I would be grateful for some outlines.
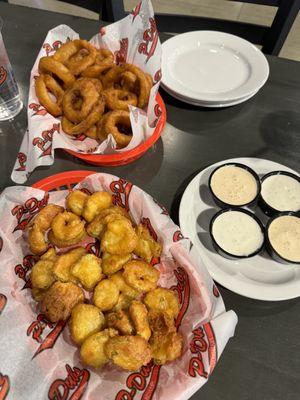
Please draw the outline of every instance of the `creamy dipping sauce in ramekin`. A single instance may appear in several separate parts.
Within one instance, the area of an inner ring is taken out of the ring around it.
[[[300,210],[300,183],[295,179],[287,175],[281,174],[272,175],[263,180],[261,187],[261,195],[265,202],[274,209],[280,211],[296,211]]]
[[[212,234],[217,244],[225,251],[235,256],[247,256],[255,252],[262,246],[264,239],[263,234],[259,225],[251,216],[239,211],[229,211],[221,214],[214,220],[212,227]]]
[[[217,198],[227,204],[237,206],[249,203],[256,198],[258,190],[258,186],[255,178],[248,170],[234,165],[226,165],[216,170],[212,175],[210,183],[211,189]]]
[[[287,260],[294,262],[300,262],[300,218],[295,216],[288,215],[284,215],[277,218],[272,221],[268,229],[268,235],[269,241],[272,246],[277,253],[282,257]]]

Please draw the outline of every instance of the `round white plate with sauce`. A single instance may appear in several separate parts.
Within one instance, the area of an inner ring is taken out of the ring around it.
[[[209,224],[212,217],[220,208],[215,205],[208,186],[208,180],[211,173],[217,166],[231,162],[236,162],[247,165],[255,171],[260,177],[269,172],[279,170],[291,172],[299,176],[299,174],[286,166],[267,160],[256,158],[237,158],[221,161],[206,168],[193,178],[187,187],[181,199],[179,214],[180,227],[183,235],[190,238],[198,253],[214,280],[226,288],[238,294],[251,298],[260,300],[275,301],[291,299],[300,296],[300,264],[282,264],[273,260],[265,250],[261,253],[253,257],[239,260],[229,260],[217,254],[213,247],[209,231]],[[268,218],[257,206],[251,209],[262,222],[266,224]]]
[[[162,85],[178,95],[197,101],[215,102],[219,103],[228,102],[233,102],[241,98],[249,96],[260,89],[266,81],[269,75],[269,66],[266,58],[258,48],[249,42],[237,36],[217,31],[195,31],[176,35],[162,44]]]

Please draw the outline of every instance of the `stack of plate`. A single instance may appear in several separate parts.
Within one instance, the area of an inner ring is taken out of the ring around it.
[[[180,100],[190,104],[205,107],[226,107],[241,103],[253,97],[265,83],[269,74],[269,68],[267,60],[261,51],[251,43],[234,35],[213,31],[194,31],[175,36],[163,43],[162,48],[162,87],[171,95]]]

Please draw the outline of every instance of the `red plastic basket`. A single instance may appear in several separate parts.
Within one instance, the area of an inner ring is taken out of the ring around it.
[[[74,186],[89,175],[96,173],[95,171],[89,171],[73,170],[75,171],[70,171],[56,174],[48,177],[41,180],[32,185],[32,187],[46,191],[65,190],[65,189],[72,190],[73,186]]]
[[[133,149],[126,151],[122,153],[112,154],[84,154],[73,151],[72,150],[64,149],[65,151],[74,156],[85,161],[90,164],[100,166],[118,166],[128,164],[140,158],[159,138],[165,125],[166,121],[166,109],[165,104],[162,98],[158,92],[156,99],[159,106],[162,111],[152,136],[138,146]]]

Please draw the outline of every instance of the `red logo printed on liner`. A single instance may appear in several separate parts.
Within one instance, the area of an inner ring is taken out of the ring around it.
[[[150,28],[144,31],[143,38],[144,41],[140,44],[138,48],[138,52],[147,56],[146,61],[147,62],[153,55],[155,51],[158,41],[159,38],[155,20],[154,18],[149,18]]]
[[[28,107],[33,110],[34,114],[33,112],[32,116],[38,115],[45,116],[47,114],[47,110],[40,105],[41,104],[35,103],[30,103]]]
[[[52,46],[48,43],[44,43],[43,46],[44,50],[45,49],[47,57],[51,52],[58,50],[58,49],[62,44],[62,42],[58,40],[54,42],[53,42]]]
[[[14,170],[16,171],[25,171],[26,167],[26,165],[27,157],[25,153],[21,152],[19,152],[17,156],[18,161],[20,166],[19,167]]]
[[[49,195],[48,193],[45,193],[43,199],[39,200],[33,197],[27,200],[26,201],[23,205],[18,205],[13,208],[11,212],[13,216],[16,216],[17,222],[17,224],[13,231],[14,232],[20,230],[24,230],[32,218],[48,203]]]
[[[53,348],[59,336],[63,330],[67,322],[68,321],[60,321],[54,324],[47,320],[45,316],[41,314],[39,314],[36,321],[33,321],[27,330],[27,336],[30,336],[40,344],[33,356],[32,359],[42,352],[49,349]],[[42,337],[43,332],[48,330],[48,334],[46,336]]]
[[[43,131],[41,135],[41,137],[35,137],[32,142],[33,146],[37,146],[41,151],[40,157],[51,155],[52,147],[52,140],[54,132],[59,132],[60,124],[53,124],[52,128],[48,130]]]
[[[67,377],[64,379],[56,379],[51,385],[48,394],[48,400],[79,400],[83,395],[87,387],[90,376],[90,374],[88,370],[75,367],[72,369],[67,363],[66,365]]]
[[[14,269],[16,275],[25,282],[25,284],[22,288],[21,290],[23,290],[27,288],[31,288],[30,275],[31,270],[33,266],[36,262],[37,261],[37,257],[33,255],[26,255],[23,259],[23,263],[21,264],[17,264]]]
[[[0,371],[0,400],[4,400],[7,396],[9,392],[10,387],[10,383],[9,378],[7,375],[2,375]]]
[[[112,194],[113,200],[113,204],[117,206],[120,206],[124,208],[128,211],[129,211],[129,196],[133,185],[125,180],[121,178],[117,181],[115,181],[111,182],[110,187],[111,192],[112,190],[113,196]]]
[[[120,49],[114,53],[116,64],[118,64],[126,62],[127,58],[128,48],[128,38],[124,38],[119,41],[120,45]]]

